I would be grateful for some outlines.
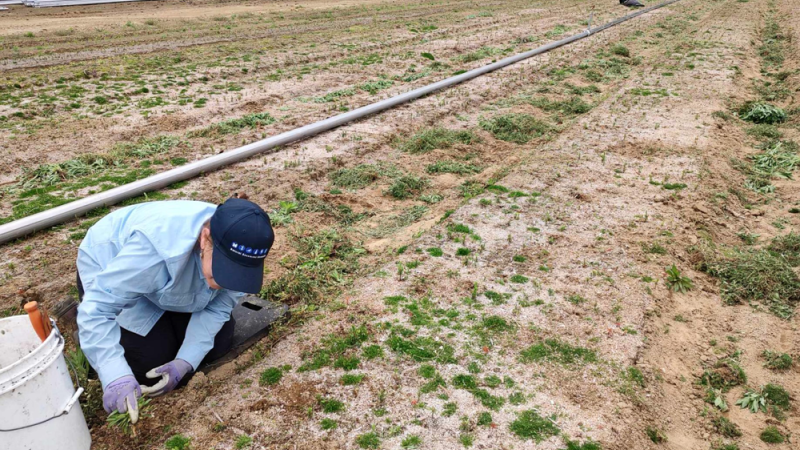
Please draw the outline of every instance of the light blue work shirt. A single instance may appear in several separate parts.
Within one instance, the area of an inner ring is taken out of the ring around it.
[[[210,288],[204,276],[197,241],[204,223],[215,213],[217,205],[193,201],[159,201],[126,207],[108,214],[89,229],[79,248],[77,265],[85,293],[78,310],[80,344],[91,365],[96,369],[104,389],[111,382],[132,372],[124,357],[124,350],[120,343],[120,327],[145,337],[165,311],[192,313],[183,343],[176,357],[186,361],[196,368],[213,346],[215,336],[229,318],[237,300],[245,294],[224,289],[216,290]]]

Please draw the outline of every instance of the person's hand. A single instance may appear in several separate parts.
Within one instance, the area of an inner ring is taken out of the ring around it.
[[[103,396],[103,404],[105,411],[109,414],[116,410],[122,413],[128,412],[131,419],[131,423],[135,424],[138,419],[138,398],[142,396],[142,390],[139,384],[132,375],[126,375],[112,382],[106,386]]]
[[[175,360],[151,370],[146,374],[147,378],[155,379],[160,378],[162,379],[153,386],[146,386],[142,387],[143,394],[152,397],[162,395],[175,389],[183,378],[189,373],[193,371],[193,367],[187,362],[181,359],[175,359]]]

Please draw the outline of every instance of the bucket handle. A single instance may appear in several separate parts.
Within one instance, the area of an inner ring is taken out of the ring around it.
[[[0,432],[12,432],[37,426],[45,423],[62,416],[68,414],[79,398],[85,389],[78,384],[76,391],[67,402],[63,408],[55,415],[47,419],[31,424],[9,429],[0,428]],[[75,377],[76,383],[80,382],[76,371],[70,360],[66,359],[67,362]],[[56,330],[56,339],[63,341],[63,337]],[[53,328],[55,331],[55,324],[51,318],[51,323],[53,324]]]

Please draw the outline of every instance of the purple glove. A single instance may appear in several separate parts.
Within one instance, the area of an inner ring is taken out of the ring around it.
[[[175,359],[175,360],[151,370],[145,375],[152,379],[161,378],[161,380],[153,386],[146,386],[142,387],[142,393],[150,397],[159,396],[174,390],[183,378],[189,373],[193,371],[193,367],[187,362],[181,359]]]
[[[105,388],[103,396],[103,405],[106,412],[110,413],[115,410],[121,413],[127,412],[130,406],[130,414],[131,418],[138,417],[138,399],[143,394],[140,385],[132,375],[127,375],[113,381]]]

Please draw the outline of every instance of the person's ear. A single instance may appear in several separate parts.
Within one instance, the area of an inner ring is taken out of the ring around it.
[[[202,250],[205,250],[206,248],[211,242],[210,228],[208,227],[204,227],[201,232],[200,246]]]

